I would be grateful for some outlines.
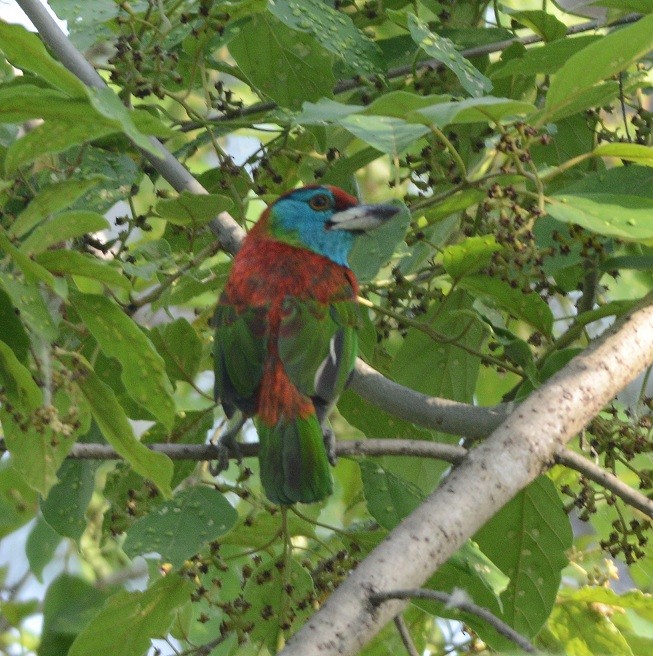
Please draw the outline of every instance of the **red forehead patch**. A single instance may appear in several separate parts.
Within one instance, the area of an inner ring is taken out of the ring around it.
[[[350,207],[355,206],[359,204],[358,200],[338,187],[328,185],[328,187],[332,192],[334,196],[335,200],[335,209],[339,211],[344,210]]]

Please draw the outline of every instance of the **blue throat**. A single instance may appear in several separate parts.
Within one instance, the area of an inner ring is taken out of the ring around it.
[[[332,215],[334,211],[325,211],[319,212],[311,209],[307,204],[301,190],[289,197],[281,199],[271,207],[270,216],[270,225],[273,236],[279,240],[299,248],[305,248],[328,258],[337,264],[348,267],[348,256],[354,243],[355,235],[347,230],[326,230],[325,225]],[[307,199],[315,190],[306,190]]]

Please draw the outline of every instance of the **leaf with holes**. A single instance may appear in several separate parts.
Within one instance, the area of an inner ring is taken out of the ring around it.
[[[316,101],[321,98],[331,96],[335,82],[331,69],[332,57],[310,36],[290,29],[272,15],[265,13],[254,15],[244,29],[232,39],[227,47],[243,73],[251,83],[261,94],[269,97],[283,107],[299,109],[304,101]]]
[[[438,60],[455,74],[463,88],[471,95],[478,97],[482,96],[492,88],[492,82],[473,66],[457,49],[455,45],[450,39],[437,35],[430,30],[427,24],[412,14],[408,14],[408,27],[414,42],[418,45],[430,56]]]
[[[380,74],[383,70],[383,62],[379,48],[375,43],[355,26],[349,15],[334,9],[330,5],[319,0],[276,0],[268,4],[268,10],[288,27],[309,34],[325,49],[340,59],[352,73],[363,75]]]
[[[236,511],[221,493],[209,487],[196,486],[177,494],[173,499],[162,504],[130,527],[123,548],[126,554],[132,557],[146,553],[157,552],[165,562],[170,562],[176,567],[181,566],[185,560],[197,553],[208,543],[224,534],[235,524],[237,517]]]
[[[653,240],[653,223],[651,219],[653,212],[653,199],[632,195],[621,195],[610,193],[601,193],[575,194],[563,194],[549,197],[546,208],[550,215],[556,220],[570,224],[577,224],[593,232],[627,241],[639,241],[648,242]]]
[[[481,549],[510,579],[510,584],[501,597],[503,604],[502,618],[518,632],[532,637],[536,634],[548,617],[555,602],[561,578],[561,571],[567,564],[566,550],[571,547],[573,537],[569,521],[552,480],[542,475],[520,493],[497,513],[473,538],[479,545]]]

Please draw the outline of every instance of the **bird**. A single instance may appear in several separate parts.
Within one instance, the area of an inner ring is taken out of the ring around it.
[[[400,210],[392,204],[359,204],[357,199],[336,186],[312,185],[290,190],[265,209],[237,252],[213,318],[214,344],[215,396],[229,419],[240,409],[243,419],[253,417],[259,438],[259,465],[261,483],[267,499],[281,506],[322,501],[333,492],[329,464],[335,465],[335,437],[326,418],[350,380],[358,350],[357,331],[360,325],[357,278],[348,263],[348,256],[357,237],[384,224]]]

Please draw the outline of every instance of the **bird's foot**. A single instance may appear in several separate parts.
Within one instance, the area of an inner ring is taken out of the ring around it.
[[[333,466],[335,466],[337,461],[336,448],[336,438],[333,429],[327,425],[322,426],[323,439],[328,461]]]
[[[226,430],[212,443],[217,448],[217,459],[210,464],[209,469],[211,475],[215,476],[229,467],[229,461],[232,456],[236,458],[238,463],[242,462],[243,456],[240,444],[235,440],[246,421],[246,417],[240,416],[236,423],[231,426],[227,426]]]

